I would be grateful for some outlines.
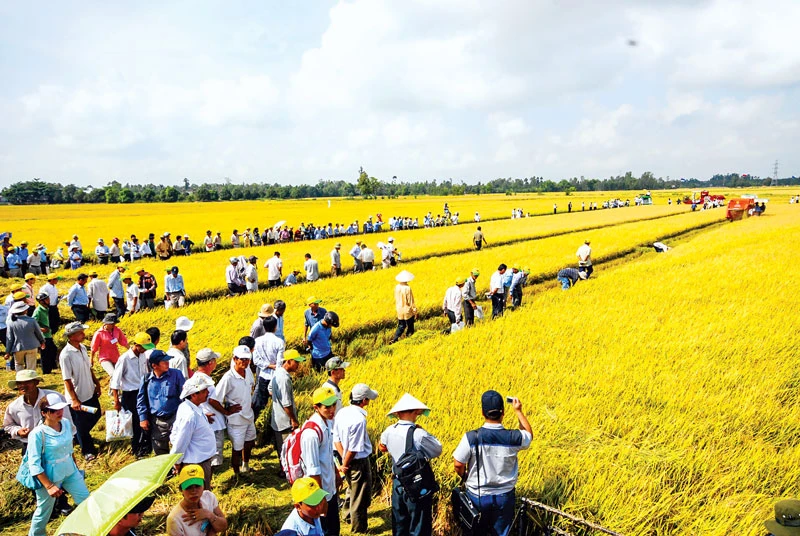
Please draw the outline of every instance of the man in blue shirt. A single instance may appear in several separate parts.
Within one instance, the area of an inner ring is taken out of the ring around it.
[[[21,262],[20,257],[15,250],[11,250],[6,259],[6,263],[9,277],[22,277]]]
[[[309,307],[304,314],[305,321],[304,330],[304,343],[307,347],[308,342],[307,337],[309,331],[314,325],[322,320],[327,312],[327,310],[319,306],[322,300],[318,299],[311,295],[306,301],[307,306]]]
[[[24,241],[20,243],[17,253],[21,261],[19,262],[22,273],[28,273],[28,265],[27,261],[29,254],[28,247],[27,249],[28,243]]]
[[[185,305],[185,290],[183,278],[179,273],[179,269],[177,266],[173,266],[165,277],[165,308],[168,309],[172,307],[181,307]]]
[[[152,351],[148,359],[152,372],[144,378],[137,397],[137,409],[142,429],[150,432],[155,455],[166,454],[170,453],[169,439],[175,419],[177,410],[181,402],[180,396],[185,380],[183,374],[180,370],[169,368],[170,355],[158,349]]]
[[[323,319],[315,324],[311,329],[308,336],[308,342],[311,347],[312,364],[315,370],[319,371],[323,369],[328,359],[333,356],[330,339],[331,339],[332,327],[339,327],[339,317],[335,312],[331,311],[325,313]]]
[[[122,318],[126,312],[125,297],[125,290],[122,284],[121,278],[121,274],[125,272],[125,266],[118,265],[115,270],[110,273],[107,284],[109,289],[109,293],[113,300],[116,310],[117,317]]]
[[[69,290],[67,298],[68,305],[72,310],[76,318],[79,322],[84,323],[91,317],[91,312],[89,308],[89,299],[85,289],[85,285],[88,279],[88,274],[82,273],[77,276],[77,281]]]

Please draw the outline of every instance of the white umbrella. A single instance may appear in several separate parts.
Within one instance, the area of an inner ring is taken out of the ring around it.
[[[277,229],[284,225],[287,222],[284,220],[280,220],[280,221],[276,223],[273,225],[273,229]]]

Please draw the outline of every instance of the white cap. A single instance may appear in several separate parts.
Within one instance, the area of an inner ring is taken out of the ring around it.
[[[185,316],[182,316],[176,319],[176,330],[181,330],[187,332],[193,328],[194,322]]]
[[[222,356],[218,353],[209,348],[203,348],[197,352],[196,356],[196,360],[199,366],[207,363],[215,359],[218,359]]]
[[[391,409],[387,414],[387,415],[391,416],[399,412],[415,410],[419,409],[424,410],[424,415],[429,415],[431,409],[413,396],[406,392]]]
[[[393,242],[394,240],[394,238],[393,237],[389,237],[388,240],[389,242]]]
[[[191,395],[200,392],[214,385],[210,382],[209,382],[205,374],[196,374],[184,383],[180,398],[185,399]]]
[[[70,405],[64,401],[60,394],[56,393],[50,393],[46,395],[47,405],[47,409],[55,411],[65,408]]]
[[[352,388],[351,393],[351,399],[357,401],[361,401],[365,399],[374,400],[378,398],[378,392],[372,389],[366,384],[362,383],[358,383]]]
[[[233,353],[234,357],[242,359],[252,359],[252,353],[248,346],[243,345],[239,345],[234,348]]]

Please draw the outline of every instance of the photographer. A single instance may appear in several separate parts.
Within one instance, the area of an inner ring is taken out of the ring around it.
[[[477,430],[469,432],[463,436],[453,454],[455,472],[466,482],[467,494],[474,505],[481,512],[480,525],[473,533],[495,536],[505,536],[509,533],[514,516],[515,498],[515,487],[518,477],[518,451],[529,448],[532,438],[532,429],[523,411],[521,402],[516,398],[507,398],[517,416],[521,430],[508,430],[502,424],[504,413],[503,397],[496,391],[490,390],[482,394],[481,403],[485,423]]]

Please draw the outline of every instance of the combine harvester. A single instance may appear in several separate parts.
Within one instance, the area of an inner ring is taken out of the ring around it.
[[[726,215],[726,219],[730,221],[738,221],[756,215],[760,216],[763,212],[763,208],[769,200],[765,198],[759,198],[755,195],[749,194],[744,194],[739,198],[731,199],[728,204]]]
[[[699,190],[693,190],[690,198],[688,194],[683,198],[683,203],[695,205],[716,202],[721,205],[725,202],[725,195],[711,195],[708,190],[697,191]]]

